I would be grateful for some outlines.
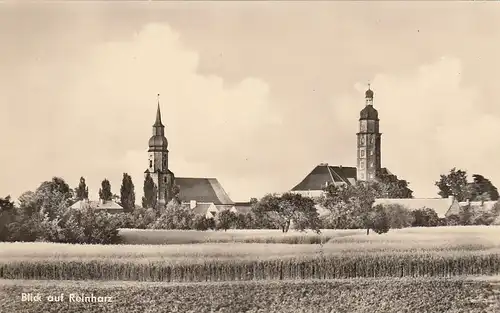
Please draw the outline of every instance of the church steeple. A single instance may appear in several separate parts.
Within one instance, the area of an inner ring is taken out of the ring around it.
[[[360,111],[359,126],[359,131],[356,135],[358,140],[357,147],[357,179],[363,181],[374,181],[381,168],[381,134],[379,131],[379,124],[378,111],[373,106],[373,92],[368,84],[368,89],[365,93],[365,107]]]
[[[165,127],[162,123],[161,118],[161,114],[159,100],[159,93],[157,96],[158,100],[157,101],[157,110],[155,123],[153,125],[153,136],[160,136],[164,137],[164,127]]]
[[[164,127],[161,120],[161,113],[160,109],[159,98],[160,94],[158,94],[157,97],[157,111],[155,123],[153,126],[158,127]]]
[[[168,142],[165,136],[164,126],[161,120],[161,114],[159,100],[159,95],[158,93],[156,118],[153,127],[152,126],[153,131],[148,143],[149,147],[148,152],[148,167],[145,172],[145,175],[150,175],[154,182],[157,188],[157,203],[160,208],[163,208],[170,201],[172,188],[175,178],[173,173],[168,169]]]

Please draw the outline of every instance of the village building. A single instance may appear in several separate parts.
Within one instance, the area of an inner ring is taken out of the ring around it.
[[[381,146],[380,119],[377,111],[374,107],[373,103],[374,93],[369,87],[365,94],[365,107],[360,111],[359,120],[359,130],[356,134],[357,146],[357,161],[355,167],[339,165],[330,165],[327,163],[322,163],[314,167],[312,171],[295,186],[290,191],[290,192],[313,198],[320,198],[324,193],[324,189],[330,185],[344,185],[342,184],[354,185],[358,181],[375,181],[382,175],[389,175],[398,178],[386,168],[382,167],[381,158],[382,151]],[[459,202],[453,197],[447,198],[421,198],[399,199],[376,199],[374,205],[380,204],[385,205],[394,204],[398,204],[403,206],[410,210],[415,210],[425,208],[429,208],[435,210],[439,217],[443,218],[450,215],[457,214],[466,203]],[[490,201],[490,203],[470,203],[475,210],[482,209],[486,210],[494,205],[495,201]],[[329,211],[317,204],[316,207],[320,216],[329,214]]]

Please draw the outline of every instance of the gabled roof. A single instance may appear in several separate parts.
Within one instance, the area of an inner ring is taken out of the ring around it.
[[[229,197],[217,179],[213,178],[189,178],[179,177],[175,179],[175,183],[180,187],[179,198],[181,202],[188,202],[192,200],[202,203],[214,203],[215,205],[226,204],[233,204],[233,201]]]
[[[105,201],[104,203],[100,201],[82,200],[80,200],[72,205],[70,208],[75,209],[81,209],[91,207],[97,210],[123,210],[123,207],[121,206],[117,203],[111,200],[112,201]]]
[[[444,217],[449,215],[455,210],[459,208],[459,203],[452,198],[411,198],[409,199],[375,199],[374,205],[380,204],[384,205],[395,204],[399,204],[403,206],[412,211],[424,208],[429,208],[435,210],[439,217]]]
[[[317,166],[297,185],[291,191],[312,190],[321,190],[326,187],[327,184],[333,184],[331,183],[340,184],[345,183],[350,184],[354,184],[356,181],[357,169],[354,167],[330,166],[325,163]]]

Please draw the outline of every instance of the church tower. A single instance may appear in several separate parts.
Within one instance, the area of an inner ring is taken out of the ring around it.
[[[379,131],[379,123],[378,112],[373,106],[373,92],[369,86],[367,91],[365,93],[365,107],[360,111],[359,126],[359,131],[357,134],[357,180],[362,181],[372,181],[376,179],[381,169],[381,134]]]
[[[157,188],[157,205],[159,209],[163,209],[172,197],[172,189],[174,182],[174,175],[168,168],[168,142],[165,136],[164,130],[165,126],[162,124],[160,107],[158,99],[156,118],[153,128],[152,136],[149,140],[148,159],[148,167],[145,172],[145,176],[149,173],[153,180]]]

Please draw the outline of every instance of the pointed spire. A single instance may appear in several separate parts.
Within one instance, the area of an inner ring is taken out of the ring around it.
[[[157,111],[155,124],[152,126],[165,126],[162,124],[161,117],[160,106],[159,102],[159,98],[160,94],[157,94]]]

